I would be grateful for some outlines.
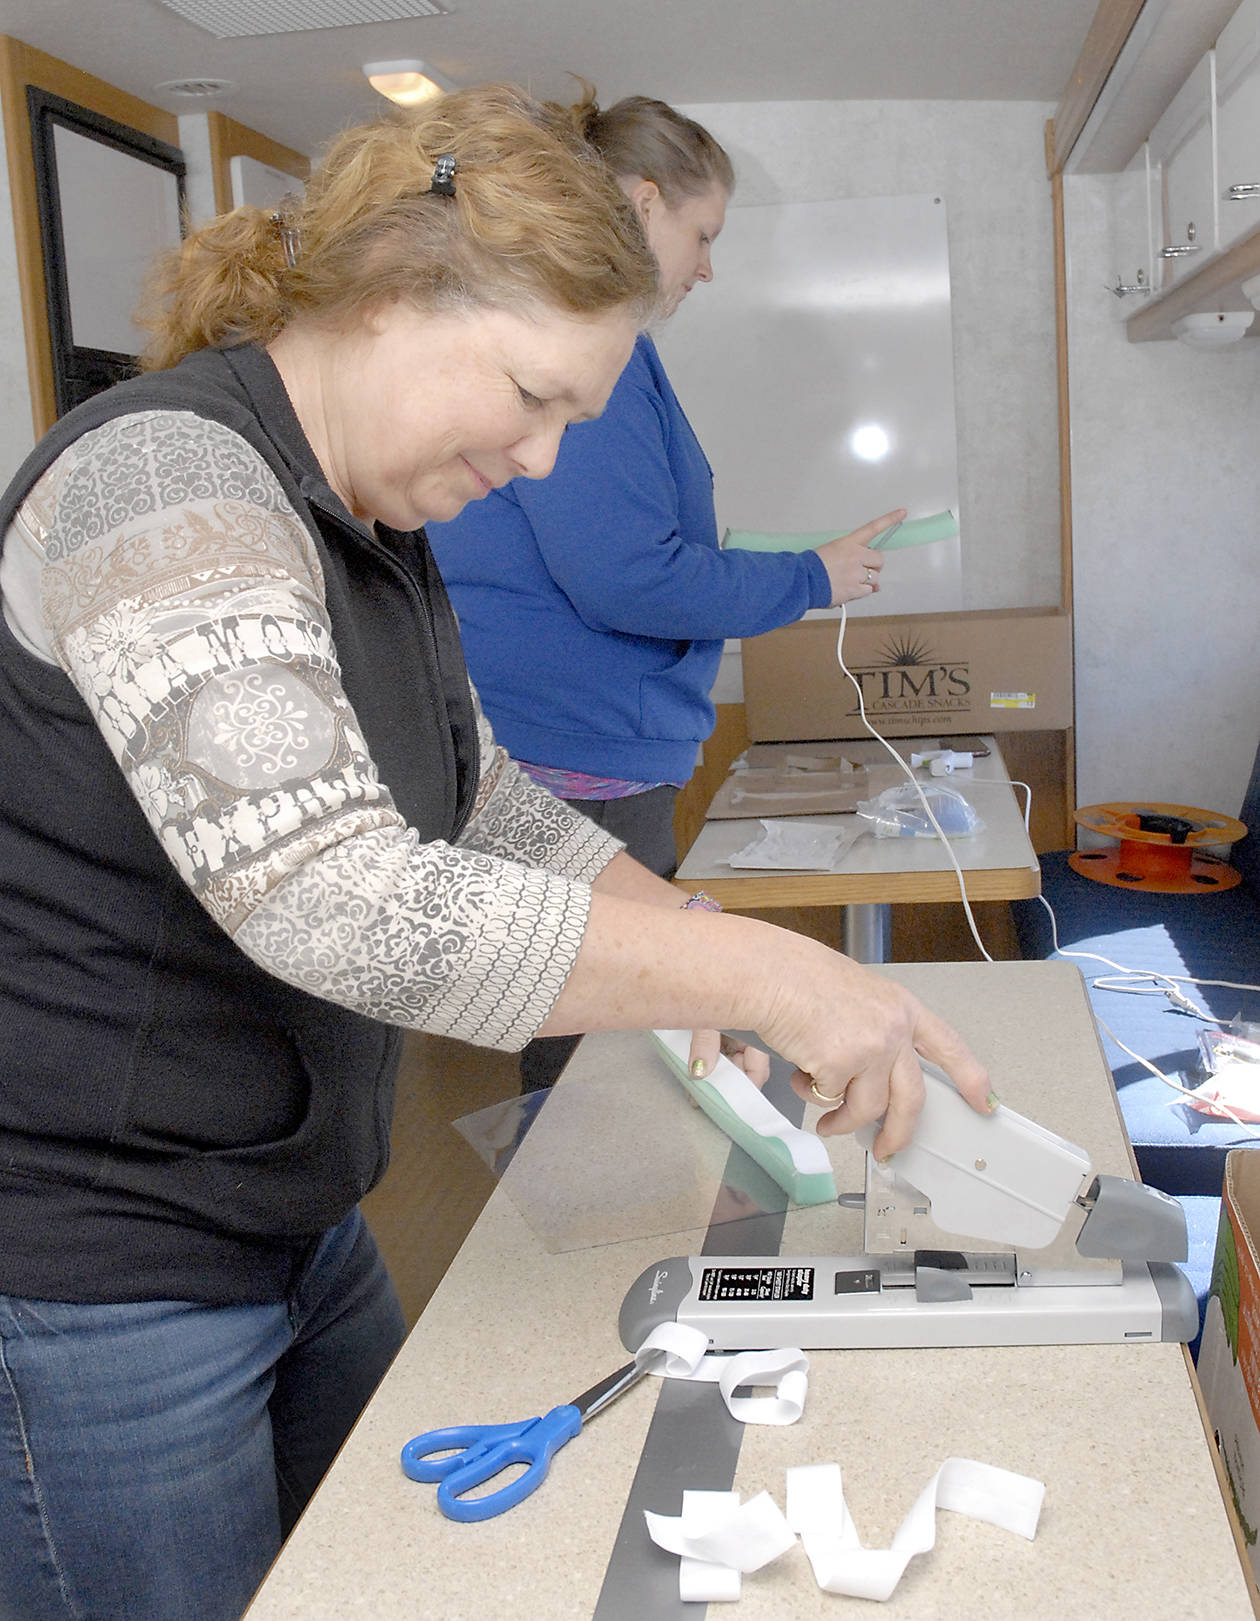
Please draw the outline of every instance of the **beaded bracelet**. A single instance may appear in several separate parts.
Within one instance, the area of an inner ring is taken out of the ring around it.
[[[696,892],[683,903],[682,909],[697,909],[712,912],[721,912],[722,908],[719,902],[702,890]]]

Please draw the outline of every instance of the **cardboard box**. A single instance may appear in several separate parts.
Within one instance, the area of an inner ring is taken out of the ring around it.
[[[1028,730],[1066,730],[1073,725],[1071,617],[1057,608],[848,619],[844,643],[845,663],[861,685],[867,715],[875,728],[886,736],[907,737]],[[756,742],[865,737],[855,690],[836,660],[839,618],[808,619],[741,643],[748,735]]]
[[[1228,1482],[1253,1578],[1260,1575],[1260,1278],[1260,1151],[1233,1150],[1227,1154],[1223,1196],[1211,1285],[1197,1365],[1206,1411]]]

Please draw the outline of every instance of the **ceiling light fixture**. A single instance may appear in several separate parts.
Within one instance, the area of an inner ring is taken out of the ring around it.
[[[1190,313],[1172,322],[1172,333],[1182,342],[1199,349],[1215,349],[1228,346],[1244,338],[1256,317],[1256,310],[1229,310],[1223,311]]]
[[[453,89],[455,86],[423,61],[413,59],[363,64],[363,72],[375,90],[397,104],[406,107],[416,106]]]

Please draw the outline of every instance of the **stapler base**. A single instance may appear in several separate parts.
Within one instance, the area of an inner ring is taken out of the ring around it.
[[[904,1259],[861,1255],[846,1257],[691,1256],[666,1258],[641,1274],[625,1297],[618,1326],[627,1351],[636,1351],[653,1327],[673,1320],[703,1330],[714,1350],[779,1348],[876,1348],[1076,1344],[1190,1340],[1198,1330],[1198,1304],[1187,1278],[1168,1262],[1125,1262],[1118,1282],[1020,1285],[1016,1266],[992,1268],[993,1282],[971,1282],[928,1259],[908,1267]]]

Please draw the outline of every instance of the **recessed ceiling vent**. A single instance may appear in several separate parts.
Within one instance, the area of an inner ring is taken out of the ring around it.
[[[155,91],[172,97],[194,100],[205,100],[214,99],[227,95],[235,89],[235,84],[231,81],[215,78],[186,78],[181,80],[168,81],[155,86]]]
[[[451,8],[433,0],[159,0],[168,9],[219,39],[238,38],[332,28],[342,26],[417,19],[421,17],[449,14]]]

